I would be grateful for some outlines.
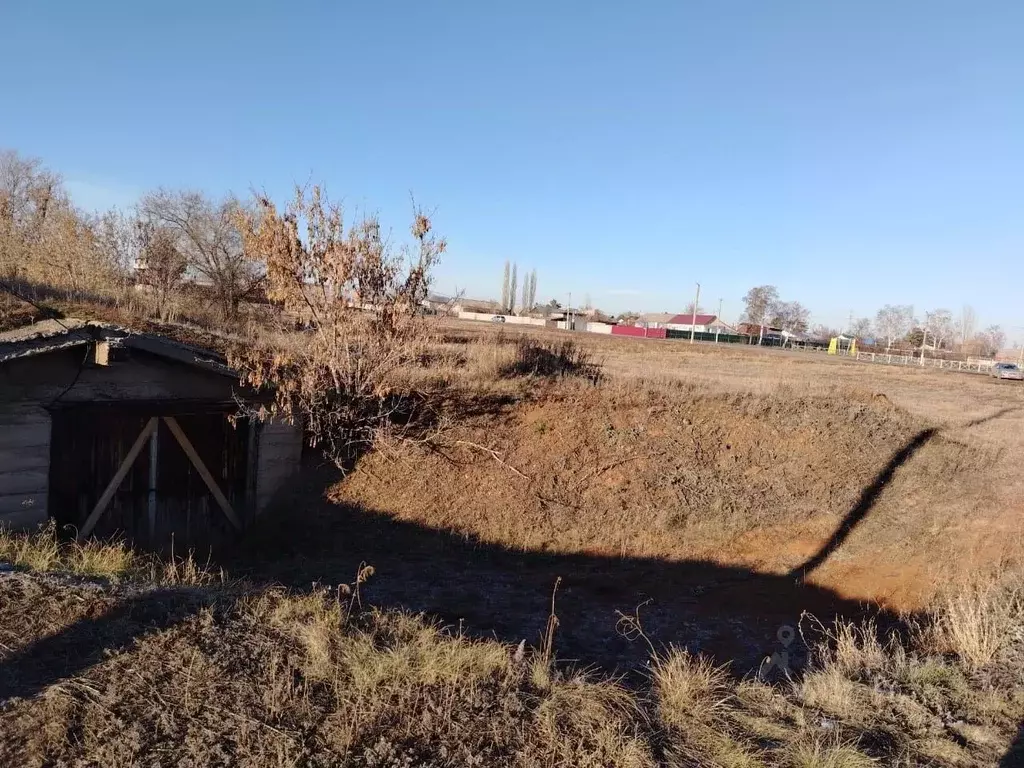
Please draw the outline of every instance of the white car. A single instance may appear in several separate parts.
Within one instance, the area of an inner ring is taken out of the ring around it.
[[[1019,381],[1024,380],[1024,372],[1014,363],[999,362],[994,364],[991,369],[990,374],[992,377],[1003,380],[1015,380]]]

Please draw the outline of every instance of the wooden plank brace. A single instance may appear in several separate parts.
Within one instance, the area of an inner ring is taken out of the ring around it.
[[[219,487],[186,435],[174,417],[168,416],[162,418],[207,486],[219,506],[228,519],[237,530],[242,530],[241,522],[222,491]]]
[[[86,538],[92,531],[109,504],[115,493],[127,475],[146,442],[157,427],[157,418],[149,418],[142,431],[136,439],[125,458],[119,467],[79,531],[77,537],[78,541]]]

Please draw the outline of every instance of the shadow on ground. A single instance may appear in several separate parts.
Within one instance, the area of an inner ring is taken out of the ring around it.
[[[746,675],[767,657],[785,651],[792,666],[800,666],[802,650],[799,633],[788,647],[780,639],[780,628],[796,628],[804,611],[827,623],[836,616],[852,619],[874,616],[882,633],[899,626],[900,618],[872,606],[846,600],[834,592],[805,582],[807,575],[824,562],[868,514],[897,469],[939,432],[927,429],[914,437],[884,466],[820,552],[790,574],[769,574],[702,561],[667,562],[662,560],[516,551],[395,519],[375,510],[331,502],[325,493],[338,479],[338,472],[322,468],[306,472],[275,512],[219,563],[258,587],[283,584],[298,590],[352,582],[361,564],[372,564],[376,573],[361,592],[365,603],[426,613],[472,636],[493,638],[510,643],[537,643],[547,621],[556,579],[561,581],[554,603],[559,622],[555,648],[560,659],[624,673],[639,672],[650,654],[643,640],[625,635],[620,619],[637,613],[645,634],[657,648],[671,644],[712,655],[720,662],[730,662],[734,675]],[[0,661],[0,701],[11,696],[32,696],[60,679],[83,672],[110,650],[129,646],[137,638],[173,624],[217,598],[194,589],[151,592],[125,601],[108,614],[82,620],[53,636],[42,639]],[[1016,764],[1019,746],[1007,754],[1005,765]],[[971,425],[1002,415],[1004,410]]]

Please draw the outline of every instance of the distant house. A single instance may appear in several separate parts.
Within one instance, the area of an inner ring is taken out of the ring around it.
[[[728,329],[732,331],[730,327],[720,322],[716,315],[699,313],[695,316],[691,313],[674,314],[670,313],[648,313],[640,316],[637,325],[652,328],[662,328],[678,331],[688,331],[692,329],[698,333],[714,332],[716,325],[724,332]]]
[[[235,374],[216,351],[185,344],[163,335],[133,332],[108,324],[72,319],[48,320],[0,335],[0,525],[23,529],[53,519],[60,529],[77,531],[78,535],[121,536],[152,549],[205,547],[247,528],[301,461],[302,429],[288,424],[253,421],[238,416],[238,395],[247,395]]]
[[[780,343],[784,340],[783,329],[778,327],[745,322],[739,324],[738,329],[741,334],[745,334],[753,339],[759,339],[771,343]]]
[[[695,315],[691,313],[683,313],[672,316],[666,324],[665,327],[671,330],[682,331],[690,331],[691,329],[697,333],[706,333],[712,325],[719,319],[714,315],[698,313]]]
[[[637,319],[635,325],[639,327],[652,328],[664,328],[667,323],[675,316],[673,313],[643,313]]]
[[[504,314],[505,310],[497,301],[486,300],[462,299],[455,303],[452,309],[454,314],[470,313],[481,314]]]
[[[453,298],[438,294],[428,294],[427,298],[422,301],[423,308],[430,314],[440,314],[450,312],[454,303]]]

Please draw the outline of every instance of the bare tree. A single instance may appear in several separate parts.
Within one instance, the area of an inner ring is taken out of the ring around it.
[[[501,303],[502,312],[508,312],[512,300],[510,295],[511,285],[511,264],[509,260],[505,261],[502,286]]]
[[[892,347],[893,342],[906,336],[913,326],[914,318],[913,307],[908,305],[886,305],[876,314],[875,327],[880,336],[886,339],[888,350]]]
[[[155,226],[169,229],[176,234],[176,248],[188,259],[188,271],[210,286],[225,315],[232,316],[237,313],[239,303],[261,285],[265,276],[265,268],[258,260],[248,257],[243,248],[243,239],[235,224],[244,213],[242,205],[236,198],[229,196],[219,201],[212,201],[199,192],[159,190],[145,196],[139,206],[144,219]]]
[[[821,324],[816,324],[810,331],[811,335],[818,339],[830,339],[841,334],[838,329]]]
[[[954,322],[952,313],[947,309],[936,309],[925,314],[924,327],[932,338],[936,348],[939,349],[944,348],[951,339],[953,332]]]
[[[999,325],[991,325],[984,330],[976,334],[975,341],[982,354],[989,357],[993,356],[1005,346],[1006,338],[1005,334]]]
[[[52,223],[57,208],[67,208],[69,203],[58,176],[44,167],[39,159],[23,157],[12,150],[0,151],[0,271],[8,278],[20,276],[45,279],[38,247],[45,237],[48,217]]]
[[[44,167],[38,158],[26,158],[11,150],[0,151],[0,225],[5,224],[27,237],[39,235],[51,204],[68,205],[68,200],[59,176]]]
[[[809,317],[809,311],[798,302],[794,301],[787,302],[781,301],[776,301],[770,310],[771,324],[791,333],[801,333],[807,330]]]
[[[694,300],[690,300],[685,306],[683,312],[684,315],[692,316],[694,314],[701,314],[705,313],[705,309],[700,306],[695,304]]]
[[[166,320],[169,315],[170,301],[174,292],[180,284],[188,265],[188,261],[178,248],[175,233],[167,228],[140,221],[137,225],[139,233],[140,251],[136,267],[140,284],[148,288],[156,300],[156,308],[161,320]]]
[[[861,339],[869,337],[872,335],[872,323],[870,319],[865,317],[855,319],[850,327],[850,333],[855,337]]]
[[[132,273],[141,257],[142,243],[142,223],[137,213],[133,211],[127,212],[113,207],[96,218],[92,224],[98,246],[114,269],[123,285],[127,285],[131,279]]]
[[[254,411],[256,416],[301,422],[313,443],[321,445],[338,466],[344,468],[354,455],[367,447],[396,411],[413,407],[413,401],[399,396],[403,386],[402,373],[414,369],[427,334],[419,308],[428,293],[432,271],[446,245],[432,233],[432,222],[418,209],[414,214],[411,245],[398,249],[382,236],[378,219],[369,216],[346,228],[341,208],[330,203],[316,186],[309,195],[300,189],[282,211],[267,197],[257,199],[258,210],[237,212],[246,255],[266,265],[269,296],[290,311],[311,317],[309,332],[270,347],[269,341],[234,351],[231,361],[251,388],[273,390],[273,405]]]
[[[763,339],[763,326],[768,320],[772,309],[779,299],[777,287],[770,285],[762,285],[750,289],[744,297],[745,310],[744,315],[747,322],[760,325],[759,338],[759,345]]]
[[[964,345],[974,337],[977,324],[976,312],[970,305],[964,304],[960,314],[956,321],[955,333],[957,334],[960,345]]]
[[[537,274],[536,269],[533,269],[529,276],[528,306],[528,311],[531,311],[536,305],[537,279]]]

